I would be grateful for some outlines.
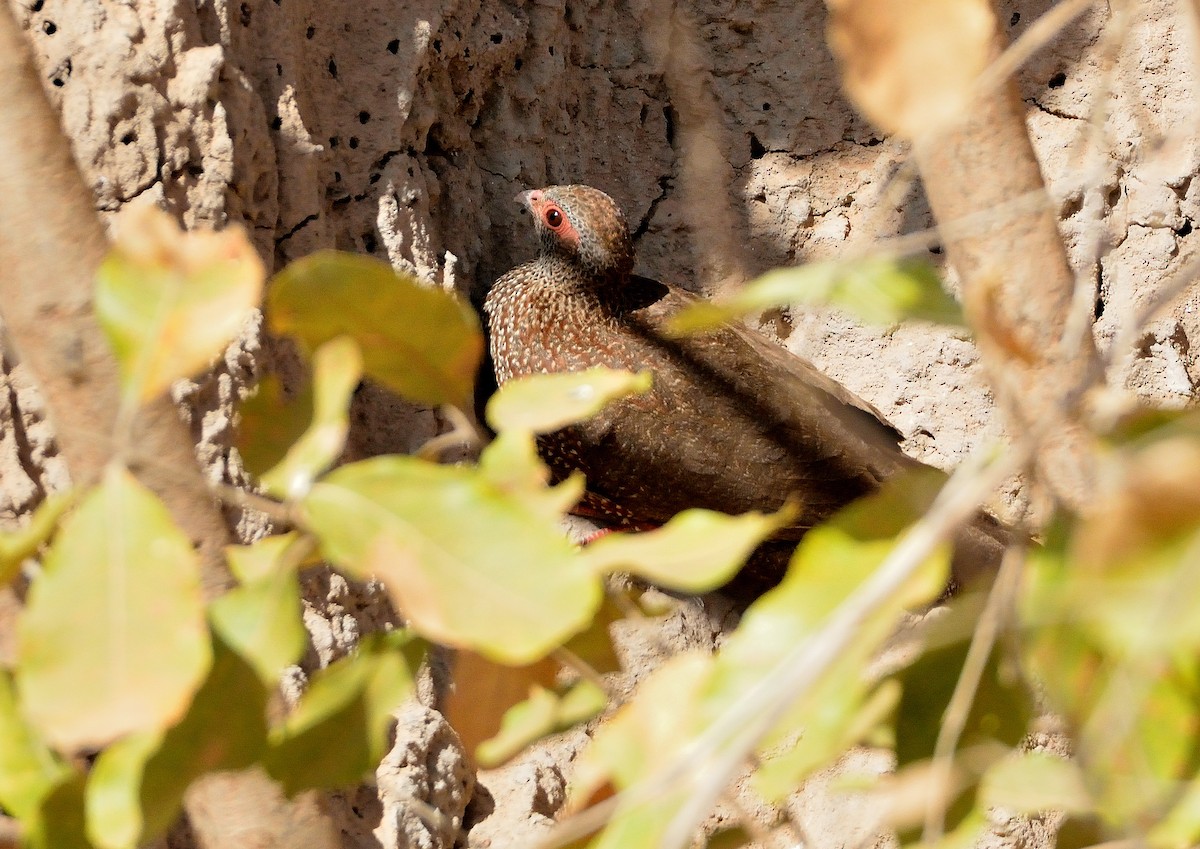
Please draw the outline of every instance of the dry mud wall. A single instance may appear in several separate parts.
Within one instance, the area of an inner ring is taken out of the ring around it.
[[[886,201],[883,189],[905,156],[903,146],[878,134],[844,99],[824,38],[825,10],[820,0],[631,0],[627,2],[374,0],[350,3],[303,0],[12,0],[96,202],[106,216],[141,195],[153,198],[191,227],[242,223],[273,267],[326,246],[373,254],[476,299],[497,274],[532,255],[532,239],[510,199],[521,189],[557,182],[590,182],[618,198],[635,229],[641,271],[704,291],[782,264],[833,257],[866,239],[924,229],[931,221],[919,189]],[[1020,71],[1031,131],[1077,268],[1094,284],[1095,330],[1101,346],[1195,249],[1200,197],[1197,170],[1196,26],[1183,3],[1145,0],[1115,35],[1107,5],[1098,3]],[[369,846],[519,845],[524,834],[545,826],[560,803],[572,742],[544,749],[476,789],[450,731],[435,712],[414,708],[403,716],[397,748],[381,769],[378,791],[363,788],[333,800],[355,844]],[[930,327],[866,328],[835,312],[792,313],[780,326],[787,343],[876,405],[907,435],[912,452],[945,467],[1002,432],[970,341]],[[7,355],[0,418],[0,516],[17,517],[67,480],[33,384]],[[287,352],[249,336],[209,376],[178,392],[211,476],[239,481],[229,457],[231,403],[265,369],[291,369]],[[1192,293],[1138,334],[1134,356],[1113,376],[1147,399],[1175,405],[1190,401],[1196,381],[1197,297]],[[329,662],[390,616],[374,592],[331,575],[311,578],[306,618],[314,638],[309,663]],[[352,454],[412,450],[440,426],[433,414],[368,388],[356,400]],[[631,641],[631,678],[638,678],[665,647],[716,643],[725,610],[703,601],[680,612],[653,641]],[[866,820],[814,784],[795,803],[824,843],[850,842]],[[1051,5],[1047,0],[999,0],[998,16],[1011,38],[1019,35]],[[405,813],[405,795],[431,800],[450,816],[440,831]],[[1088,180],[1104,187],[1102,209],[1083,203]],[[259,526],[243,518],[239,533],[250,538]]]

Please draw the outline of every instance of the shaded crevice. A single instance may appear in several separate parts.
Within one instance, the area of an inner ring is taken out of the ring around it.
[[[665,175],[658,178],[659,193],[650,203],[646,212],[642,217],[633,231],[632,238],[635,243],[646,233],[659,205],[668,195],[672,177]]]
[[[275,239],[275,246],[278,247],[293,237],[302,229],[308,225],[318,220],[319,214],[310,214],[304,218],[281,236]]]
[[[1075,115],[1059,110],[1054,109],[1043,104],[1036,99],[1037,98],[1025,98],[1024,102],[1036,108],[1043,113],[1062,119],[1069,120],[1084,120],[1079,116]]]

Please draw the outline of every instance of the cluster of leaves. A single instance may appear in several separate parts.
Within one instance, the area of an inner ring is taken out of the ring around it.
[[[41,561],[20,617],[16,664],[0,672],[0,807],[21,821],[28,846],[124,849],[152,840],[176,818],[188,783],[208,771],[260,765],[289,792],[354,783],[376,765],[386,745],[390,713],[409,694],[428,639],[513,665],[529,664],[561,649],[603,673],[614,660],[605,627],[623,613],[605,597],[605,577],[620,570],[679,592],[701,592],[727,582],[751,550],[789,518],[787,513],[733,517],[691,510],[653,533],[610,535],[580,550],[563,537],[561,519],[583,492],[577,476],[553,485],[535,450],[535,436],[595,413],[606,401],[646,390],[648,376],[599,370],[507,384],[486,411],[497,436],[472,464],[444,465],[418,457],[379,457],[334,468],[346,438],[350,395],[364,377],[422,404],[466,407],[483,345],[474,314],[457,300],[366,258],[324,252],[294,264],[274,278],[266,305],[270,329],[293,338],[311,363],[309,388],[290,397],[269,377],[241,409],[241,452],[265,491],[293,516],[295,529],[226,552],[237,587],[206,602],[196,555],[161,503],[115,458],[100,483],[47,501],[23,530],[0,538],[0,577],[11,581],[32,555]],[[1052,537],[1031,556],[1013,627],[1020,640],[996,643],[976,633],[982,600],[968,597],[934,625],[899,672],[877,673],[873,662],[906,613],[937,598],[947,580],[948,552],[931,545],[896,587],[846,630],[839,617],[914,537],[908,529],[938,497],[939,476],[901,478],[805,536],[781,585],[755,602],[716,654],[684,654],[661,667],[601,726],[577,764],[570,807],[578,816],[561,837],[599,847],[684,847],[737,772],[751,763],[753,791],[776,803],[860,741],[894,750],[898,772],[870,783],[904,842],[941,835],[946,845],[966,845],[981,833],[988,808],[1069,811],[1068,844],[1133,833],[1167,848],[1200,838],[1200,786],[1195,782],[1197,634],[1190,612],[1200,587],[1199,425],[1194,415],[1146,421],[1112,436],[1099,511],[1085,520],[1063,517]],[[121,365],[126,415],[211,359],[238,333],[261,296],[263,270],[238,232],[185,236],[150,214],[130,224],[100,274],[95,304]],[[365,638],[355,654],[315,673],[302,699],[281,719],[267,709],[280,676],[305,650],[297,571],[319,558],[355,578],[381,578],[409,628]],[[785,285],[769,279],[732,310],[794,302],[796,281],[817,281],[825,301],[888,303],[896,315],[951,316],[925,271],[889,263],[875,267],[819,267]],[[607,706],[594,675],[533,689],[478,754],[483,763],[500,762],[539,737],[592,718]],[[1031,715],[1030,677],[1076,732],[1077,757],[1070,761],[1021,748]],[[726,831],[711,838],[727,846],[746,836]]]

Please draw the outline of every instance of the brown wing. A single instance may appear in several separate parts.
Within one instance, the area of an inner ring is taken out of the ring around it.
[[[905,466],[917,464],[898,449],[900,435],[869,405],[807,363],[748,329],[727,327],[702,335],[673,340],[661,331],[666,320],[697,299],[692,294],[636,276],[614,316],[621,342],[592,353],[598,361],[616,368],[651,369],[655,381],[649,394],[621,401],[594,419],[548,439],[544,445],[553,464],[582,468],[588,477],[589,489],[643,522],[664,522],[681,509],[703,507],[734,513],[775,509],[790,497],[800,500],[803,512],[792,536],[878,486],[879,482]]]

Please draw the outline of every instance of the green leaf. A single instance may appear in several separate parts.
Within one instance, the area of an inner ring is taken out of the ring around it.
[[[463,467],[439,466],[408,457],[390,456],[340,467],[316,484],[301,505],[305,524],[316,534],[326,557],[358,577],[380,577],[413,629],[446,645],[471,648],[496,661],[521,665],[538,659],[584,627],[601,601],[600,580],[587,569],[546,508],[548,495],[521,496],[521,490],[500,489],[490,474]]]
[[[218,639],[213,640],[213,667],[185,717],[165,733],[155,732],[130,735],[107,748],[97,760],[87,785],[86,802],[88,834],[96,845],[108,849],[128,849],[151,841],[165,833],[179,815],[185,791],[194,780],[206,772],[243,769],[255,763],[265,751],[268,692],[249,665]]]
[[[237,410],[238,422],[235,437],[235,445],[246,469],[256,476],[261,476],[282,462],[289,450],[304,434],[313,420],[313,386],[306,382],[293,397],[287,397],[280,379],[275,374],[266,374],[259,380],[253,394],[241,402]]]
[[[653,380],[649,371],[633,372],[596,367],[578,372],[535,375],[505,382],[488,402],[487,421],[496,430],[522,430],[538,433],[549,433],[593,416],[609,403],[617,399],[647,392]]]
[[[506,712],[497,735],[481,744],[476,751],[476,757],[481,767],[492,768],[500,765],[516,755],[531,743],[546,736],[568,729],[597,715],[607,705],[607,697],[603,690],[589,681],[582,679],[561,695],[539,686],[532,687],[529,699],[515,705]]]
[[[274,685],[285,668],[297,662],[307,645],[307,633],[302,622],[302,607],[298,580],[294,570],[280,569],[273,574],[235,588],[213,602],[210,608],[210,615],[214,631],[253,666],[264,684]]]
[[[520,502],[538,515],[556,522],[582,497],[585,486],[584,476],[577,473],[553,488],[547,486],[550,479],[550,471],[538,457],[534,435],[526,431],[511,430],[502,432],[482,451],[479,462],[479,472],[492,487]]]
[[[230,545],[225,548],[225,554],[231,573],[241,584],[253,584],[269,580],[281,571],[294,571],[301,565],[310,562],[315,545],[311,538],[302,536],[295,531],[264,537],[249,545]]]
[[[44,560],[44,573],[34,581],[19,625],[18,684],[24,713],[54,747],[68,751],[97,748],[124,734],[164,728],[182,717],[210,665],[211,655],[196,555],[187,536],[176,527],[161,502],[120,467],[109,466],[102,481],[64,521]]]
[[[944,716],[964,666],[971,636],[985,600],[978,596],[968,596],[956,600],[949,612],[934,623],[926,638],[927,646],[917,659],[898,675],[904,689],[896,719],[897,759],[900,766],[932,757]],[[1031,698],[1009,662],[1002,661],[995,649],[989,656],[962,731],[959,746],[965,748],[995,740],[1009,747],[1016,746],[1025,735],[1032,717]]]
[[[24,823],[24,845],[30,849],[94,849],[86,835],[84,815],[84,797],[85,777],[82,773],[73,771],[66,774],[41,801],[39,808]]]
[[[706,708],[713,716],[741,699],[743,693],[769,684],[794,647],[822,637],[822,629],[831,615],[879,566],[896,545],[896,535],[919,516],[941,479],[930,474],[891,481],[874,495],[857,502],[805,535],[781,584],[754,603],[721,649],[705,699]],[[755,785],[770,799],[781,799],[811,773],[838,758],[845,749],[871,732],[895,698],[894,690],[873,691],[867,669],[881,646],[892,633],[907,607],[928,603],[946,586],[950,554],[944,547],[920,567],[904,588],[862,625],[853,642],[845,647],[834,665],[801,701],[796,702],[759,748],[765,761]]]
[[[1062,757],[1036,751],[1028,751],[1000,761],[990,768],[981,782],[979,802],[986,807],[1000,807],[1018,814],[1032,815],[1052,811],[1074,814],[1089,814],[1094,807],[1086,788],[1079,764]]]
[[[795,517],[795,511],[785,507],[776,514],[766,515],[755,512],[734,516],[698,509],[681,512],[660,529],[636,534],[615,533],[607,535],[587,546],[581,554],[588,566],[599,574],[622,571],[632,573],[656,585],[688,593],[707,592],[728,582],[758,545]]]
[[[61,517],[75,502],[75,492],[52,493],[39,505],[22,529],[0,533],[0,586],[7,584],[17,575],[22,562],[36,553],[39,547],[51,537],[57,529]]]
[[[321,251],[290,264],[273,279],[268,296],[268,319],[273,332],[295,336],[310,352],[338,336],[349,335],[363,351],[365,375],[412,401],[425,404],[452,404],[463,407],[469,403],[476,373],[482,355],[483,339],[475,313],[457,297],[393,270],[387,263],[373,258],[332,251]]]
[[[343,336],[321,345],[313,355],[313,412],[311,422],[303,434],[292,444],[279,464],[261,476],[260,480],[267,492],[283,499],[297,498],[307,492],[316,476],[327,469],[341,454],[349,428],[348,404],[362,376],[362,355],[353,339]]]
[[[960,305],[945,292],[935,271],[927,263],[909,260],[871,258],[849,261],[829,261],[771,271],[752,282],[723,303],[700,302],[679,313],[670,323],[671,332],[680,335],[709,329],[763,310],[791,305],[840,307],[869,324],[892,325],[914,319],[956,326],[965,325]]]
[[[366,773],[376,767],[387,749],[392,713],[413,691],[413,680],[423,660],[426,645],[405,632],[369,635],[361,642],[356,654],[338,661],[316,674],[296,709],[270,735],[270,747],[264,763],[272,777],[279,781],[289,797],[305,789],[342,787],[358,783]]]
[[[639,686],[634,697],[597,729],[589,746],[580,755],[575,764],[569,806],[574,809],[584,807],[592,796],[608,787],[624,791],[644,781],[655,781],[659,769],[667,766],[690,746],[704,728],[703,693],[713,669],[713,657],[697,652],[677,654],[647,677]],[[692,793],[690,781],[676,780],[666,784],[647,801],[623,801],[602,832],[587,846],[609,849],[655,849],[672,817]]]
[[[171,216],[149,204],[132,205],[120,218],[117,240],[98,270],[94,301],[96,313],[118,361],[124,400],[141,404],[163,393],[175,381],[204,369],[240,333],[261,298],[265,269],[242,229],[234,225],[219,232],[182,232]]]
[[[12,682],[8,672],[0,671],[0,806],[16,818],[24,820],[32,815],[51,788],[65,777],[68,770],[43,743],[20,715]]]
[[[129,735],[108,747],[97,760],[87,784],[85,802],[87,832],[91,841],[102,849],[132,849],[138,844],[143,832],[143,817],[138,797],[145,763],[161,743],[160,732],[143,732]]]

